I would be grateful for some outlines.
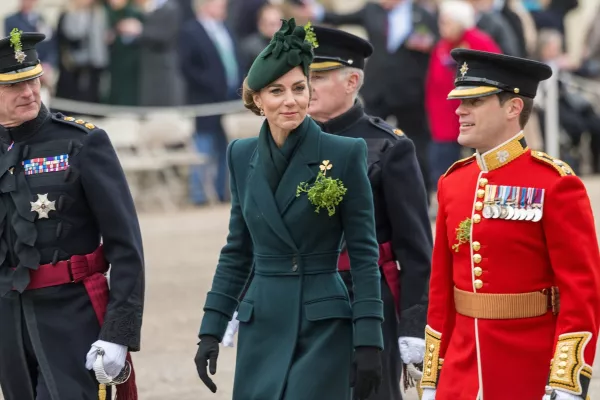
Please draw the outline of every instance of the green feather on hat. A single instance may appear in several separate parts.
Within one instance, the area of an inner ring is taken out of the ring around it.
[[[270,43],[257,57],[253,63],[248,73],[247,79],[248,85],[253,91],[258,91],[265,87],[285,74],[296,67],[301,66],[305,76],[309,77],[309,67],[314,57],[313,48],[318,46],[315,35],[309,22],[306,27],[296,26],[295,19],[291,17],[290,21],[282,20],[282,25],[279,31],[275,33]]]

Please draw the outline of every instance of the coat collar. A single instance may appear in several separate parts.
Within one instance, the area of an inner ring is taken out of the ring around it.
[[[487,172],[503,167],[519,157],[528,151],[528,147],[522,130],[519,133],[510,139],[496,147],[484,153],[475,153],[476,157],[477,163],[482,171]]]
[[[249,181],[251,195],[264,217],[275,233],[279,235],[292,249],[297,250],[297,246],[283,221],[283,217],[296,198],[296,188],[302,182],[309,182],[317,176],[315,165],[319,164],[321,129],[308,115],[299,128],[308,130],[294,155],[293,155],[274,195],[271,191],[262,169],[262,165],[258,161],[258,152],[255,151],[250,162],[251,174]]]
[[[329,133],[336,134],[345,130],[353,125],[361,119],[365,114],[362,106],[357,100],[353,106],[344,113],[332,119],[325,122],[319,124],[323,131]]]

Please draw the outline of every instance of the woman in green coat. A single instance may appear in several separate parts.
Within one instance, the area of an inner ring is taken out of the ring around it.
[[[231,179],[232,204],[227,243],[222,249],[211,289],[205,303],[198,350],[195,360],[200,377],[213,393],[217,388],[208,375],[207,368],[215,374],[219,346],[229,321],[237,307],[240,323],[233,400],[336,400],[365,399],[379,386],[381,370],[380,352],[383,346],[381,327],[383,317],[372,194],[367,174],[367,146],[362,139],[347,138],[323,133],[307,114],[309,100],[308,69],[313,57],[314,32],[295,26],[295,20],[285,21],[269,45],[255,60],[244,83],[243,96],[246,107],[266,119],[257,138],[235,140],[228,146],[227,157]],[[355,296],[352,304],[337,270],[337,261],[343,241],[350,254]],[[238,300],[253,266],[255,276],[238,308]]]

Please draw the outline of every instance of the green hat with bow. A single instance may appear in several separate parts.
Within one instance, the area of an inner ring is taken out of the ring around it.
[[[258,91],[296,67],[301,66],[305,76],[309,76],[309,67],[314,57],[313,48],[318,46],[310,22],[305,26],[296,26],[295,19],[291,17],[290,21],[282,20],[282,25],[279,31],[275,33],[270,43],[257,57],[253,63],[248,73],[247,80],[248,86],[254,91]]]

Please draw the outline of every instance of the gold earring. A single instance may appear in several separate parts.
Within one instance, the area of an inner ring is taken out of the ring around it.
[[[260,115],[262,116],[266,115],[264,113],[264,110],[262,109],[260,109]]]

